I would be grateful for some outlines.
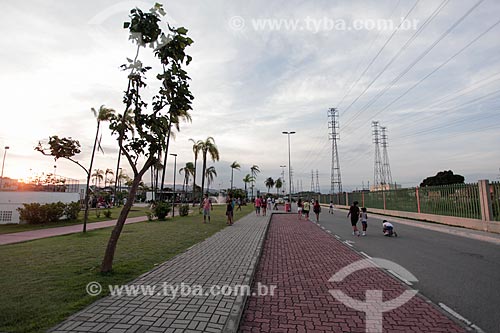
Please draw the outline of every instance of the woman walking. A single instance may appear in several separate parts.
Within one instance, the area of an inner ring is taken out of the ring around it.
[[[226,207],[227,225],[233,225],[233,205],[231,197],[229,196],[226,201],[227,205]]]
[[[313,206],[313,210],[316,216],[316,222],[319,222],[319,215],[321,211],[321,207],[318,200],[316,200]]]

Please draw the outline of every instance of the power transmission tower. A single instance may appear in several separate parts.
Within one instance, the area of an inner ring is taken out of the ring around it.
[[[332,150],[331,173],[331,186],[330,193],[333,194],[338,193],[342,193],[342,186],[340,168],[338,151],[337,142],[340,138],[339,133],[339,111],[335,108],[331,108],[328,110],[329,124],[329,128],[330,132],[329,135],[329,139],[332,140]]]
[[[311,170],[311,183],[310,192],[314,192],[315,187],[314,182],[314,172],[315,171]]]
[[[384,174],[385,182],[390,185],[392,184],[392,176],[389,161],[387,149],[388,143],[388,139],[386,131],[386,127],[380,127],[381,131],[381,135],[382,155],[382,159],[383,163],[382,168],[384,172]]]
[[[316,193],[320,193],[319,177],[319,173],[317,169],[316,171]]]
[[[384,174],[380,151],[380,140],[379,121],[372,121],[372,125],[373,129],[372,133],[373,137],[373,142],[375,145],[374,169],[374,186],[377,190],[383,184],[385,184]]]

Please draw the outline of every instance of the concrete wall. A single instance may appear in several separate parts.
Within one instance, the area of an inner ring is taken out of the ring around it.
[[[378,214],[393,216],[397,217],[414,219],[439,223],[448,225],[464,227],[471,229],[485,231],[489,232],[500,233],[500,222],[484,220],[464,218],[440,215],[429,214],[408,212],[389,210],[371,208],[367,208],[369,212],[372,212]],[[345,209],[349,210],[349,206],[336,205],[337,208]]]
[[[23,207],[23,203],[39,203],[41,204],[52,203],[60,201],[64,203],[68,203],[80,200],[80,193],[53,192],[0,192],[0,224],[16,223],[16,224],[20,223],[19,218],[19,214],[16,209]]]

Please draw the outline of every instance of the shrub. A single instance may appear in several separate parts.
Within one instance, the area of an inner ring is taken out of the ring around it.
[[[104,216],[107,218],[111,218],[112,213],[111,212],[108,208],[105,212],[104,210]]]
[[[68,220],[76,220],[81,210],[81,206],[79,202],[72,202],[65,205],[64,214]]]
[[[101,212],[99,208],[96,208],[95,212],[96,216],[96,218],[100,218],[101,214]]]
[[[20,219],[30,224],[40,224],[48,222],[57,222],[65,215],[65,211],[66,205],[60,201],[56,203],[51,203],[42,205],[38,203],[23,204],[24,208],[19,208],[17,209],[20,214]]]
[[[152,220],[156,217],[155,215],[152,211],[148,211],[147,210],[146,215],[148,219],[148,221],[154,221]]]
[[[185,204],[184,204],[179,207],[179,215],[182,216],[188,216],[189,212],[189,205]]]
[[[170,203],[162,202],[158,202],[154,208],[154,212],[158,219],[163,220],[164,220],[171,210],[171,205]]]

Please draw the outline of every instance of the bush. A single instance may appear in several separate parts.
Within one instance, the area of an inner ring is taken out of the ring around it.
[[[111,218],[112,213],[111,212],[108,208],[105,212],[104,210],[104,216],[107,218]]]
[[[79,202],[72,202],[65,205],[64,214],[68,220],[76,220],[81,210],[81,206]]]
[[[182,216],[188,216],[189,212],[189,205],[185,204],[184,204],[179,207],[179,215]]]
[[[40,224],[48,222],[56,222],[60,220],[65,214],[66,205],[60,201],[56,203],[51,203],[42,205],[38,203],[23,204],[24,208],[19,208],[17,209],[20,214],[20,220],[25,221],[30,224]]]
[[[162,202],[158,202],[154,208],[154,212],[158,219],[163,220],[164,220],[171,210],[171,205],[170,203]]]
[[[146,215],[148,219],[148,221],[154,221],[152,220],[156,217],[155,215],[152,211],[148,211],[147,210]]]

